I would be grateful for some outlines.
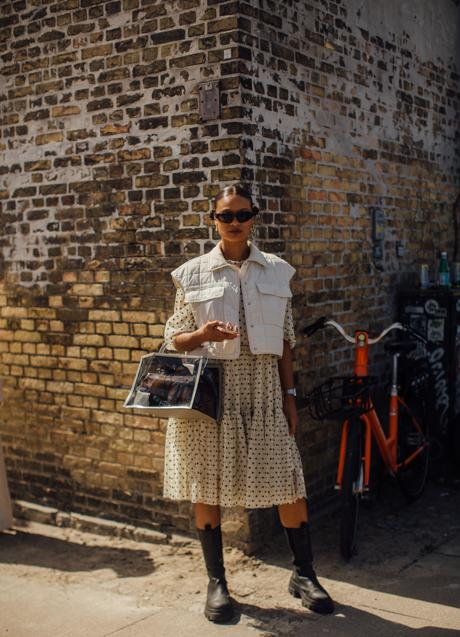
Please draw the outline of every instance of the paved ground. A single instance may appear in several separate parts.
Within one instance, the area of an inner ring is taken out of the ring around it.
[[[230,592],[237,603],[238,615],[231,625],[213,625],[202,616],[206,584],[198,540],[184,538],[170,545],[144,543],[18,520],[13,530],[0,535],[0,637],[142,637],[211,637],[216,635],[276,637],[280,636],[389,637],[444,637],[460,635],[460,493],[457,489],[431,486],[420,501],[408,507],[399,496],[375,504],[363,511],[360,527],[360,550],[350,563],[345,563],[337,552],[337,517],[317,520],[314,527],[317,572],[337,603],[336,614],[326,617],[317,616],[302,608],[299,602],[286,592],[290,563],[283,536],[277,537],[270,547],[254,557],[248,557],[235,549],[227,548],[225,554]]]

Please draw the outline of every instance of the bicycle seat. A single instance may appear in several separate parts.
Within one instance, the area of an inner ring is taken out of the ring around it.
[[[388,342],[384,344],[384,350],[389,353],[394,354],[398,353],[401,354],[407,354],[417,348],[417,343],[413,341],[395,341],[393,342]]]

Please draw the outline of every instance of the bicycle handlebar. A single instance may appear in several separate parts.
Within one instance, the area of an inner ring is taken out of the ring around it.
[[[355,343],[355,338],[345,332],[344,328],[337,322],[325,316],[323,316],[313,323],[305,327],[303,331],[307,336],[312,336],[315,332],[328,326],[333,326],[349,343]],[[400,322],[395,322],[383,330],[378,337],[368,339],[368,344],[374,344],[380,341],[391,331],[398,329],[407,332],[423,343],[426,346],[429,342],[422,334],[415,330],[407,324]]]
[[[307,336],[311,336],[312,335],[319,329],[323,328],[324,324],[328,317],[324,316],[322,317],[321,317],[316,321],[310,325],[305,327],[303,331]]]

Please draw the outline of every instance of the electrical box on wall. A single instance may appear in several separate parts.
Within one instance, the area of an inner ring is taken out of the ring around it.
[[[374,242],[379,241],[383,241],[385,233],[385,219],[383,210],[379,208],[371,208],[372,222],[372,237]]]
[[[220,115],[220,99],[219,80],[202,82],[198,85],[199,99],[199,111],[201,122],[218,119]]]

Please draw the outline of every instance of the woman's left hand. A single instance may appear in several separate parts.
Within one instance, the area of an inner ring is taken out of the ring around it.
[[[285,415],[288,422],[289,429],[289,433],[291,436],[295,435],[298,423],[298,417],[295,400],[294,396],[288,394],[283,396],[283,411]]]

